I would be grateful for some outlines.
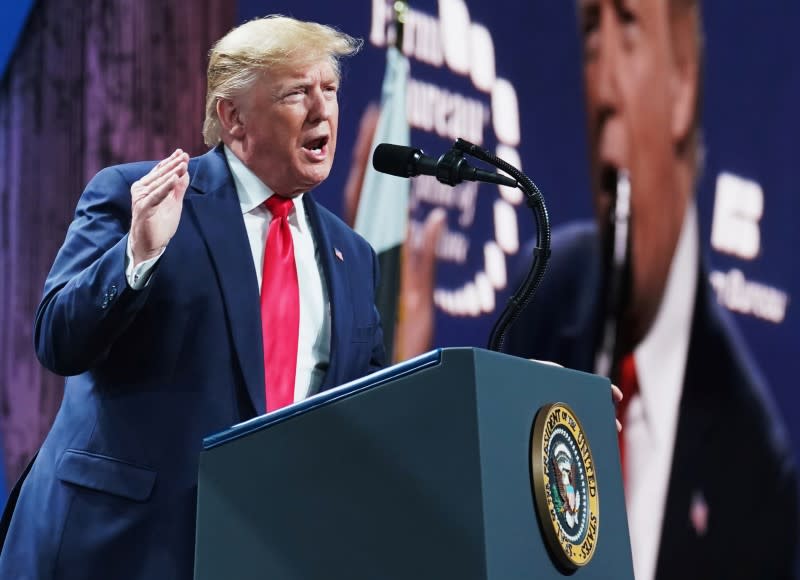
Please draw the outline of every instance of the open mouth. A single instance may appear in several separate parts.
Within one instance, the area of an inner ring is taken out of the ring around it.
[[[619,176],[619,168],[611,164],[604,163],[600,170],[599,181],[599,185],[602,192],[612,200],[616,195],[617,183]]]
[[[303,144],[303,148],[315,155],[323,155],[326,149],[329,139],[328,135],[323,137],[315,138],[310,140]]]

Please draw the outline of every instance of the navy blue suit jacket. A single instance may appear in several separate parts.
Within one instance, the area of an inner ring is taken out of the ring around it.
[[[39,359],[50,370],[67,376],[63,402],[53,425],[22,487],[0,558],[0,578],[115,579],[190,579],[192,575],[198,457],[203,437],[266,411],[258,287],[253,261],[234,184],[221,147],[189,162],[190,181],[178,230],[162,256],[147,286],[139,292],[128,288],[125,276],[125,255],[130,219],[130,185],[153,167],[154,163],[136,163],[104,169],[90,182],[79,201],[74,218],[46,282],[35,324],[35,345]],[[328,291],[332,331],[330,361],[321,389],[331,388],[376,370],[385,363],[380,323],[373,297],[378,276],[375,254],[363,239],[306,194],[303,202],[317,245]]]
[[[715,302],[701,266],[698,281],[675,445],[656,573],[656,579],[795,579],[798,550],[798,488],[796,468],[787,434],[760,375],[730,321]],[[583,223],[566,226],[553,235],[551,266],[536,296],[509,332],[504,350],[514,355],[554,361],[569,367],[592,373],[602,323],[600,246],[594,226]],[[708,528],[699,534],[690,521],[690,508],[697,497],[702,497],[708,509]]]

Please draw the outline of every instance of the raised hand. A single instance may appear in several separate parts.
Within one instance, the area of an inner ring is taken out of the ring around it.
[[[132,218],[130,236],[130,241],[134,265],[158,255],[175,233],[181,216],[183,198],[189,183],[188,165],[189,155],[180,149],[176,149],[171,156],[161,161],[147,174],[131,185]]]
[[[380,115],[380,107],[374,103],[369,103],[362,116],[351,158],[351,165],[344,191],[345,208],[344,206],[345,220],[350,226],[354,228],[363,183],[370,160],[371,146],[377,127]]]
[[[434,208],[428,215],[423,223],[421,234],[418,239],[407,234],[402,250],[400,293],[400,313],[395,330],[395,361],[399,362],[428,351],[432,348],[435,329],[435,310],[433,298],[436,269],[436,249],[442,233],[446,228],[447,214],[443,208]]]

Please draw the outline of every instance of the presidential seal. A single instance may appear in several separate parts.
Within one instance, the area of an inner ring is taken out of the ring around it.
[[[533,491],[542,529],[554,559],[569,571],[585,565],[591,560],[597,544],[599,523],[599,504],[596,478],[591,450],[582,427],[574,412],[565,403],[554,403],[544,406],[537,412],[531,436],[531,470]]]

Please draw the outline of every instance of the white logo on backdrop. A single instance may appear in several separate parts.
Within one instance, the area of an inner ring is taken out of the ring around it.
[[[761,251],[760,222],[764,213],[764,193],[761,184],[723,171],[717,178],[711,236],[711,245],[717,251],[750,261],[758,257]],[[727,272],[715,271],[710,272],[710,280],[720,304],[733,311],[775,323],[781,323],[785,318],[789,297],[785,291],[771,286],[749,280],[740,269],[734,268]]]

